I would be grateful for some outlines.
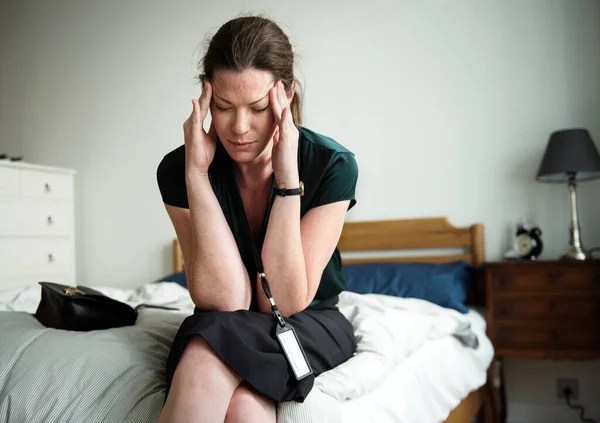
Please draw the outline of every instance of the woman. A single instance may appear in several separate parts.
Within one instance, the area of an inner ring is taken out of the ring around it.
[[[157,176],[161,194],[182,249],[190,295],[196,306],[195,313],[183,322],[174,340],[167,364],[168,395],[159,422],[276,422],[276,402],[293,400],[302,402],[312,388],[315,376],[340,364],[353,355],[355,347],[352,327],[336,307],[337,295],[345,288],[337,245],[346,213],[356,202],[354,196],[358,170],[353,154],[331,139],[301,127],[301,102],[293,72],[293,53],[288,38],[274,22],[260,17],[243,17],[226,22],[215,34],[203,59],[203,91],[199,100],[192,100],[193,111],[184,124],[184,145],[166,155],[158,167]],[[276,319],[259,275],[263,270],[276,305],[286,324],[294,328],[313,373],[298,381],[275,333]],[[203,124],[209,110],[213,119],[207,133]]]

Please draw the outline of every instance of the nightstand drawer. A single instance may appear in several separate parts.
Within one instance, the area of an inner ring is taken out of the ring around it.
[[[573,317],[573,318],[594,319],[600,319],[600,296],[564,295],[557,296],[549,295],[545,296],[537,295],[521,295],[519,296],[501,296],[495,298],[493,302],[493,311],[495,319],[533,319]]]
[[[508,350],[529,349],[544,350],[595,349],[600,349],[600,327],[597,326],[592,319],[588,319],[589,326],[575,326],[564,323],[552,323],[498,322],[495,329],[495,340],[494,344],[496,349],[500,350],[504,349]]]
[[[527,267],[498,269],[491,273],[492,290],[497,294],[512,293],[554,293],[571,292],[600,293],[600,266],[596,267],[587,266],[589,267],[541,268],[529,268]]]

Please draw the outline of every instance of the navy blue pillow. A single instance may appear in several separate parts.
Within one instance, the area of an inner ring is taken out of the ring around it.
[[[445,264],[421,263],[393,263],[384,262],[343,265],[343,271],[347,291],[363,294],[371,293],[388,295],[409,298],[417,298],[429,301],[443,307],[454,309],[462,313],[468,312],[465,302],[471,282],[475,274],[476,268],[464,261]]]
[[[188,288],[187,283],[185,271],[174,273],[172,274],[164,277],[157,281],[158,282],[174,282],[182,286],[187,289]]]

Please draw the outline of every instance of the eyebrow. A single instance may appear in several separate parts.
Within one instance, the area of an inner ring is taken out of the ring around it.
[[[267,93],[264,97],[249,104],[250,105],[254,105],[258,103],[263,100],[269,96],[269,93]],[[213,93],[213,96],[216,97],[222,101],[229,104],[233,104],[231,102]]]

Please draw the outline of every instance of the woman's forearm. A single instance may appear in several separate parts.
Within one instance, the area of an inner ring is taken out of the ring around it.
[[[188,172],[186,176],[186,181],[192,228],[192,253],[188,273],[188,284],[191,296],[195,304],[201,309],[228,311],[249,307],[252,294],[249,278],[233,236],[217,199],[212,189],[208,176],[203,174]]]
[[[302,310],[306,307],[308,286],[306,268],[301,238],[300,209],[300,196],[292,196],[284,197],[276,196],[271,211],[262,251],[262,259],[271,292],[281,313],[286,317]],[[263,291],[260,282],[257,286],[258,303],[261,311],[270,310],[270,304]]]

